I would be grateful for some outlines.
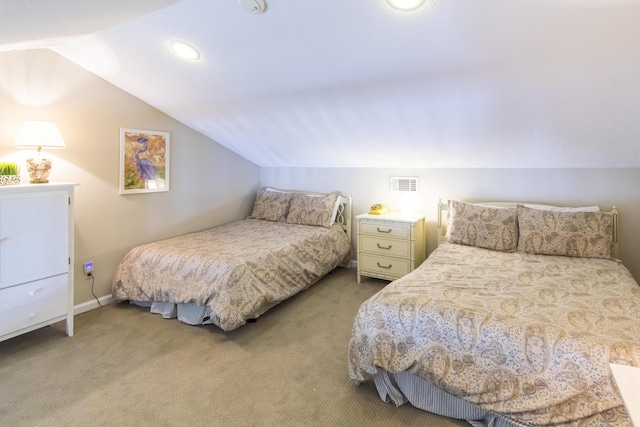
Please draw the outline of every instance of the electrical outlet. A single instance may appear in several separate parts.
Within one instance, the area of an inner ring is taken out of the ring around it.
[[[93,273],[94,266],[93,262],[89,261],[90,262],[85,262],[83,265],[83,269],[85,274],[85,278],[87,278],[87,279],[91,277]]]

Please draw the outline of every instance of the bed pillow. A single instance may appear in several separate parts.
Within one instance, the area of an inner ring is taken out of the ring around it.
[[[324,196],[312,195],[308,195],[300,193],[293,195],[289,212],[287,216],[287,222],[293,224],[320,226],[330,228],[334,222],[337,200],[340,196],[340,192],[334,192]]]
[[[609,213],[593,212],[567,212],[532,209],[520,204],[517,208],[520,239],[518,247],[519,251],[535,254],[569,256],[574,257],[611,259],[613,252],[612,240],[613,226],[612,217]]]
[[[517,210],[513,208],[503,208],[478,205],[449,200],[449,222],[446,237],[449,242],[507,252],[516,252],[518,243]]]
[[[524,204],[523,206],[530,208],[542,210],[554,211],[573,212],[599,212],[600,208],[597,206],[573,207],[567,207],[547,205],[537,204]]]
[[[331,218],[331,224],[329,225],[333,225],[336,221],[337,212],[338,212],[341,203],[341,199],[339,191],[338,193],[338,197],[336,197],[335,203],[332,211]],[[309,197],[323,197],[327,196],[326,194],[318,193],[302,193],[305,195]]]
[[[299,191],[291,191],[283,190],[271,187],[267,187],[267,190],[276,192],[292,194],[297,193],[302,193],[311,197],[321,197],[325,195],[321,193],[317,193],[309,192],[307,193]],[[331,226],[335,223],[340,204],[341,204],[341,198],[337,196],[336,200],[332,215],[332,219]]]
[[[292,198],[292,194],[273,190],[265,187],[262,187],[258,193],[256,199],[252,213],[249,218],[256,219],[280,222],[286,221]]]

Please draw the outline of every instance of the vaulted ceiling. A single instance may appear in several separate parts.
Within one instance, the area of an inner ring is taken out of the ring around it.
[[[237,0],[93,0],[0,0],[0,50],[49,48],[260,166],[337,167],[640,167],[640,0],[430,0],[414,11],[395,10],[384,0],[267,0],[265,13],[253,14],[242,8]],[[177,58],[168,45],[173,40],[187,41],[201,51],[201,58],[192,62]]]

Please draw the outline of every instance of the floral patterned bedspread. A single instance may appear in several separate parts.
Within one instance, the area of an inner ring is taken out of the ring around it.
[[[537,425],[624,426],[631,425],[609,370],[609,363],[637,366],[640,359],[640,288],[626,268],[619,261],[499,252],[445,242],[414,272],[390,284],[362,304],[355,319],[349,349],[349,371],[352,381],[357,384],[370,379],[380,369],[393,373],[408,371],[456,396],[526,424]]]
[[[157,301],[179,303],[195,303],[201,306],[209,305],[212,310],[211,321],[224,330],[232,330],[246,323],[247,319],[255,318],[276,304],[307,288],[351,257],[351,244],[339,225],[329,228],[248,219],[198,232],[135,247],[121,261],[113,282],[113,296],[119,301]]]

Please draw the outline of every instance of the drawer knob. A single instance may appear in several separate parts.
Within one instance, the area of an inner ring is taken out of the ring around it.
[[[34,319],[36,317],[37,313],[31,313],[29,317],[31,318],[29,319]]]
[[[377,226],[377,231],[381,233],[389,233],[393,230],[390,228],[387,230],[382,230],[378,227]]]
[[[382,246],[378,243],[377,242],[377,247],[380,249],[387,249],[387,250],[392,248],[392,245],[386,246],[388,247]]]
[[[378,261],[377,264],[377,266],[380,268],[388,269],[392,268],[392,264],[387,265],[389,266],[385,266],[381,265]]]
[[[38,289],[31,290],[29,293],[30,296],[34,296],[39,292],[43,289],[42,288],[38,288]]]

